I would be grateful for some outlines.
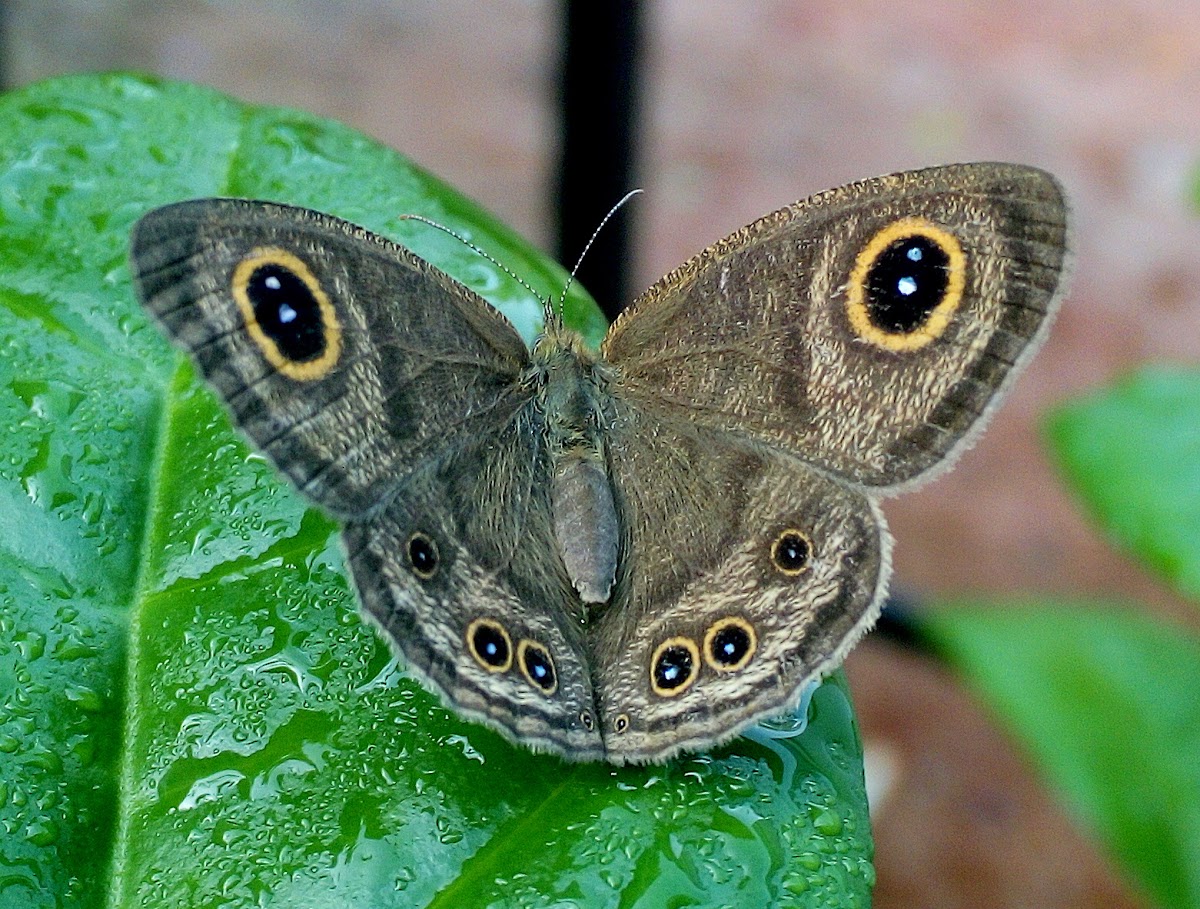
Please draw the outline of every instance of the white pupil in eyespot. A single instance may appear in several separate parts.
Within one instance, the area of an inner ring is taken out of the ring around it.
[[[911,295],[917,291],[917,283],[914,278],[907,276],[899,279],[897,283],[897,289],[899,293],[905,296]]]
[[[287,303],[283,303],[279,306],[278,317],[280,324],[287,324],[295,320],[298,316],[297,311]]]
[[[920,247],[913,246],[909,248],[906,255],[909,260],[915,262],[919,262],[923,257],[923,252]]]
[[[281,290],[282,284],[278,276],[274,275],[268,275],[264,282],[267,288],[271,290]]]

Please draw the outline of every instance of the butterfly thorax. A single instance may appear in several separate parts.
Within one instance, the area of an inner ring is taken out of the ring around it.
[[[553,465],[552,500],[555,533],[560,556],[574,586],[584,603],[601,603],[608,600],[616,570],[619,529],[612,488],[605,464],[602,421],[608,378],[605,364],[587,348],[579,335],[562,326],[556,319],[548,319],[546,329],[534,347],[529,377],[537,388],[536,405],[542,417],[548,454]]]

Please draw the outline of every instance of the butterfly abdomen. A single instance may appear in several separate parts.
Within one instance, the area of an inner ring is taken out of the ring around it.
[[[548,448],[553,466],[552,495],[553,523],[559,554],[577,592],[584,603],[607,602],[615,578],[620,532],[611,483],[605,465],[601,414],[604,395],[603,367],[574,334],[559,327],[543,337],[535,349],[533,371],[540,386],[537,403],[542,412]]]
[[[556,467],[552,489],[555,534],[560,555],[574,585],[584,603],[602,603],[608,599],[616,572],[619,531],[610,482],[602,463],[590,458],[586,451],[571,452]]]

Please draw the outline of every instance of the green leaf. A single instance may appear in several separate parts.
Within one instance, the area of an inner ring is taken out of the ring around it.
[[[1096,520],[1115,541],[1164,577],[1185,595],[1200,601],[1200,369],[1158,366],[1145,368],[1115,386],[1057,409],[1046,424],[1047,435],[1063,472]]]
[[[230,428],[223,411],[143,315],[132,296],[126,259],[129,228],[150,207],[183,198],[225,194],[275,199],[330,211],[400,240],[494,302],[531,338],[542,315],[539,297],[559,293],[566,276],[481,211],[400,157],[342,126],[292,111],[246,106],[202,88],[128,76],[68,78],[0,97],[0,411],[10,431],[0,435],[0,900],[5,907],[480,906],[866,906],[873,875],[860,746],[842,676],[816,689],[804,733],[753,733],[712,754],[645,769],[569,764],[511,746],[482,727],[462,723],[411,680],[356,614],[335,526],[305,505]],[[469,239],[530,283],[537,296],[458,240],[399,214],[427,215]],[[585,293],[572,293],[566,319],[595,341],[604,325]]]
[[[1131,611],[1093,605],[1049,602],[1025,607],[982,603],[956,604],[923,612],[922,629],[1013,730],[1066,801],[1161,906],[1182,909],[1200,908],[1200,697],[1200,640],[1190,633]]]

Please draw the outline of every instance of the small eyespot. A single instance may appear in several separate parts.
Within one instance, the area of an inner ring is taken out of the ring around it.
[[[888,225],[876,233],[857,256],[847,283],[847,311],[853,330],[864,340],[884,349],[899,352],[916,350],[941,335],[963,299],[966,276],[966,256],[959,240],[949,231],[922,218],[903,218]]]
[[[613,728],[615,733],[620,734],[624,733],[629,727],[629,718],[627,714],[621,713],[616,716],[613,721]]]
[[[663,697],[673,697],[683,693],[694,681],[699,671],[700,657],[697,645],[687,637],[674,637],[663,642],[655,649],[650,666],[650,678],[652,690]]]
[[[502,624],[490,618],[481,617],[474,620],[468,626],[465,637],[468,649],[480,666],[489,672],[498,673],[507,671],[512,666],[513,652],[510,636]]]
[[[422,532],[416,532],[408,539],[407,550],[410,563],[417,576],[425,581],[434,577],[438,570],[440,559],[436,544],[432,538]]]
[[[518,645],[517,658],[520,669],[526,679],[546,696],[554,694],[557,689],[557,677],[553,661],[548,649],[538,642],[523,638]]]
[[[813,552],[811,539],[799,529],[789,528],[780,533],[772,545],[771,552],[772,562],[778,571],[786,576],[793,577],[799,576],[808,568]]]
[[[585,710],[580,713],[579,718],[581,723],[588,732],[593,731],[595,725],[595,721],[591,712]]]
[[[736,616],[728,616],[713,623],[706,632],[704,643],[704,653],[709,666],[720,672],[730,672],[742,669],[750,660],[754,654],[757,644],[757,637],[752,625],[744,619]]]
[[[231,278],[231,288],[249,334],[269,363],[289,378],[303,381],[324,378],[338,361],[341,351],[341,328],[334,308],[327,294],[306,263],[292,253],[277,247],[256,248],[236,265]]]

